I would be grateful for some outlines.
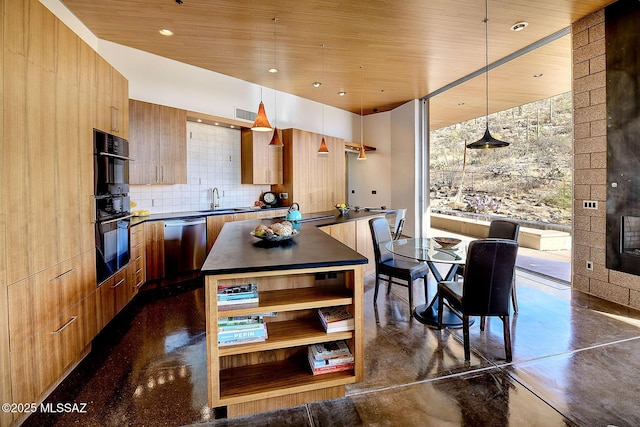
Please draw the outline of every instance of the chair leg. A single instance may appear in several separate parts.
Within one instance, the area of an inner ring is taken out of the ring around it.
[[[469,315],[465,314],[463,314],[463,319],[462,317],[463,325],[463,332],[464,352],[465,360],[470,362],[470,350],[469,323]]]
[[[438,329],[442,329],[443,316],[444,302],[443,297],[437,294],[436,294],[435,298],[437,298],[438,310]]]
[[[410,278],[407,282],[408,288],[409,310],[410,315],[411,315],[413,308],[413,284],[411,279]]]
[[[503,322],[504,339],[505,345],[506,361],[511,363],[512,359],[511,337],[510,332],[510,326],[509,315],[505,316],[499,316]]]
[[[388,283],[387,290],[387,295],[389,295],[391,290],[392,284],[392,280],[394,279],[390,276],[387,276]]]
[[[379,285],[380,279],[379,275],[376,273],[375,279],[375,283],[374,300],[373,298],[374,304],[377,300],[379,288]]]
[[[483,331],[485,330],[486,318],[486,316],[481,316],[480,321],[480,330]]]
[[[516,286],[515,277],[514,277],[512,285],[512,291],[511,296],[513,307],[514,314],[518,312],[518,308],[516,290]]]

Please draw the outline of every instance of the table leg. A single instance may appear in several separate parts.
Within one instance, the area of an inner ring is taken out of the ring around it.
[[[418,321],[429,326],[438,327],[438,318],[437,301],[435,297],[427,304],[420,305],[415,307],[413,315]],[[444,307],[442,328],[461,328],[464,322],[445,305]],[[458,268],[458,264],[453,264],[444,278],[437,269],[433,262],[427,262],[432,273],[437,282],[445,280],[449,281],[454,278]],[[425,299],[427,295],[426,288],[427,284],[425,280]],[[469,324],[473,324],[474,319],[470,319]]]

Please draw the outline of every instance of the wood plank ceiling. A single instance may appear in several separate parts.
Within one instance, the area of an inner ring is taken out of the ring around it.
[[[61,0],[99,38],[135,48],[360,114],[362,101],[365,114],[390,110],[410,100],[425,97],[457,80],[483,69],[485,65],[485,2],[481,0],[305,0],[184,0],[180,5],[174,0]],[[489,62],[493,63],[566,28],[579,19],[611,4],[612,0],[489,0]],[[571,34],[490,70],[489,75],[489,110],[498,111],[571,90]],[[481,74],[430,99],[431,129],[485,115],[485,77]],[[528,21],[528,28],[515,33],[509,28],[518,21]],[[158,33],[161,28],[171,29],[175,35],[166,38]],[[280,71],[275,75],[266,70],[274,66]],[[319,88],[312,87],[315,80],[323,83]]]

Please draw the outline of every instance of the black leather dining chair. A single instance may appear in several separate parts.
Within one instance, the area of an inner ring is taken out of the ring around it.
[[[513,284],[513,277],[518,247],[516,241],[504,239],[484,239],[470,242],[467,252],[463,281],[443,281],[438,284],[436,297],[438,302],[438,327],[442,329],[442,313],[445,302],[463,321],[463,335],[465,360],[470,360],[469,321],[469,316],[497,316],[503,321],[503,329],[506,360],[512,361],[510,322],[510,306],[509,301]],[[484,325],[482,321],[479,328],[484,331]]]
[[[387,250],[385,246],[392,238],[388,223],[385,218],[376,218],[369,220],[369,222],[374,248],[376,273],[376,278],[374,296],[374,304],[376,303],[379,289],[380,280],[388,281],[387,294],[389,294],[393,283],[408,288],[408,292],[410,315],[413,309],[413,282],[417,279],[423,278],[425,288],[427,286],[426,277],[429,272],[429,268],[426,263],[400,257],[396,258],[393,253]],[[392,280],[395,278],[404,281],[405,283]],[[386,279],[381,277],[386,275]]]
[[[494,220],[490,222],[487,238],[493,238],[513,240],[513,241],[518,242],[520,225],[516,222],[505,220]],[[515,274],[514,274],[511,298],[514,313],[518,313],[517,295],[515,279]],[[458,273],[460,276],[464,275],[464,268],[459,268]],[[480,320],[484,325],[484,318]]]

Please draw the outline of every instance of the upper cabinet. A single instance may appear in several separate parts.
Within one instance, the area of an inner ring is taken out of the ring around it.
[[[97,74],[96,79],[97,84],[95,117],[96,128],[109,133],[128,139],[129,135],[129,127],[128,81],[106,61],[98,55],[96,55],[96,70]]]
[[[283,184],[282,146],[277,146],[269,145],[272,137],[272,132],[256,132],[249,129],[243,129],[241,138],[242,142],[241,155],[241,180],[242,184]]]
[[[130,166],[130,184],[178,184],[187,182],[186,117],[186,111],[170,107],[133,100],[129,100],[130,157],[134,160]]]

